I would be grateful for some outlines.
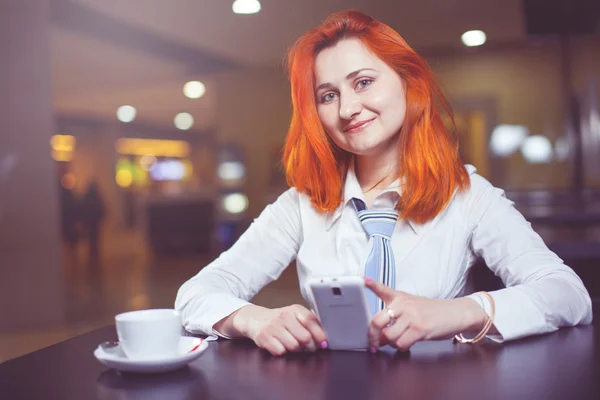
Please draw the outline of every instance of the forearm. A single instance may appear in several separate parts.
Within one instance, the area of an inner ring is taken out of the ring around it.
[[[553,276],[503,289],[490,293],[495,301],[496,310],[495,323],[501,335],[492,338],[499,341],[512,340],[531,335],[553,332],[562,327],[572,326],[582,323],[590,323],[592,318],[590,298],[583,285],[572,281],[567,276]]]
[[[193,333],[213,334],[214,325],[243,307],[249,305],[248,301],[267,284],[279,277],[281,273],[289,264],[298,251],[301,228],[301,222],[299,218],[298,193],[290,188],[272,205],[268,206],[231,248],[222,254],[209,265],[204,268],[195,276],[183,284],[178,292],[174,308],[180,311],[185,329]],[[227,331],[236,327],[225,326]]]
[[[209,266],[202,270],[198,275],[184,283],[178,291],[175,303],[175,307],[181,314],[183,327],[188,331],[197,334],[213,334],[213,328],[214,324],[243,307],[249,304],[245,298],[240,298],[240,293],[230,290],[236,287],[235,282],[226,282],[227,274],[222,274],[220,270]]]

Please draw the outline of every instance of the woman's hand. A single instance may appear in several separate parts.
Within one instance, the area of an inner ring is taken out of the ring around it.
[[[282,355],[288,352],[294,352],[306,350],[311,351],[327,347],[326,336],[316,315],[301,305],[295,305],[274,309],[270,309],[253,305],[249,305],[238,310],[230,316],[233,318],[233,325],[238,327],[238,331],[255,342],[257,346],[268,351],[273,355]],[[216,324],[214,328],[220,331]]]
[[[411,295],[400,291],[396,291],[387,286],[365,277],[365,285],[386,303],[386,309],[379,312],[373,317],[369,327],[369,340],[372,352],[383,345],[388,344],[402,351],[408,351],[411,346],[418,341],[450,338],[459,333],[481,330],[486,322],[487,316],[482,308],[473,300],[469,298],[445,299],[432,299]],[[392,312],[396,321],[392,321],[388,309]]]

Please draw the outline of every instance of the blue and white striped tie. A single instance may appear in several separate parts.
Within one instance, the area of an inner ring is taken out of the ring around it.
[[[365,275],[394,289],[396,280],[396,271],[394,257],[390,242],[391,236],[398,218],[399,212],[393,209],[375,210],[367,210],[363,201],[358,199],[352,199],[356,211],[366,233],[372,240],[373,246],[366,262],[365,269]],[[379,311],[384,309],[385,305],[371,290],[366,289],[367,300],[373,317]]]

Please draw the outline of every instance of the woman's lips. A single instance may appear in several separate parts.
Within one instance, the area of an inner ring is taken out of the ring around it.
[[[355,133],[360,131],[366,128],[375,118],[374,118],[367,120],[356,123],[349,126],[343,131],[346,133]]]

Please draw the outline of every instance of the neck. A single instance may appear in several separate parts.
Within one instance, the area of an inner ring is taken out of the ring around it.
[[[386,188],[398,178],[398,154],[395,148],[392,147],[386,154],[366,155],[355,155],[355,170],[357,179],[364,193],[377,189],[382,190]]]

